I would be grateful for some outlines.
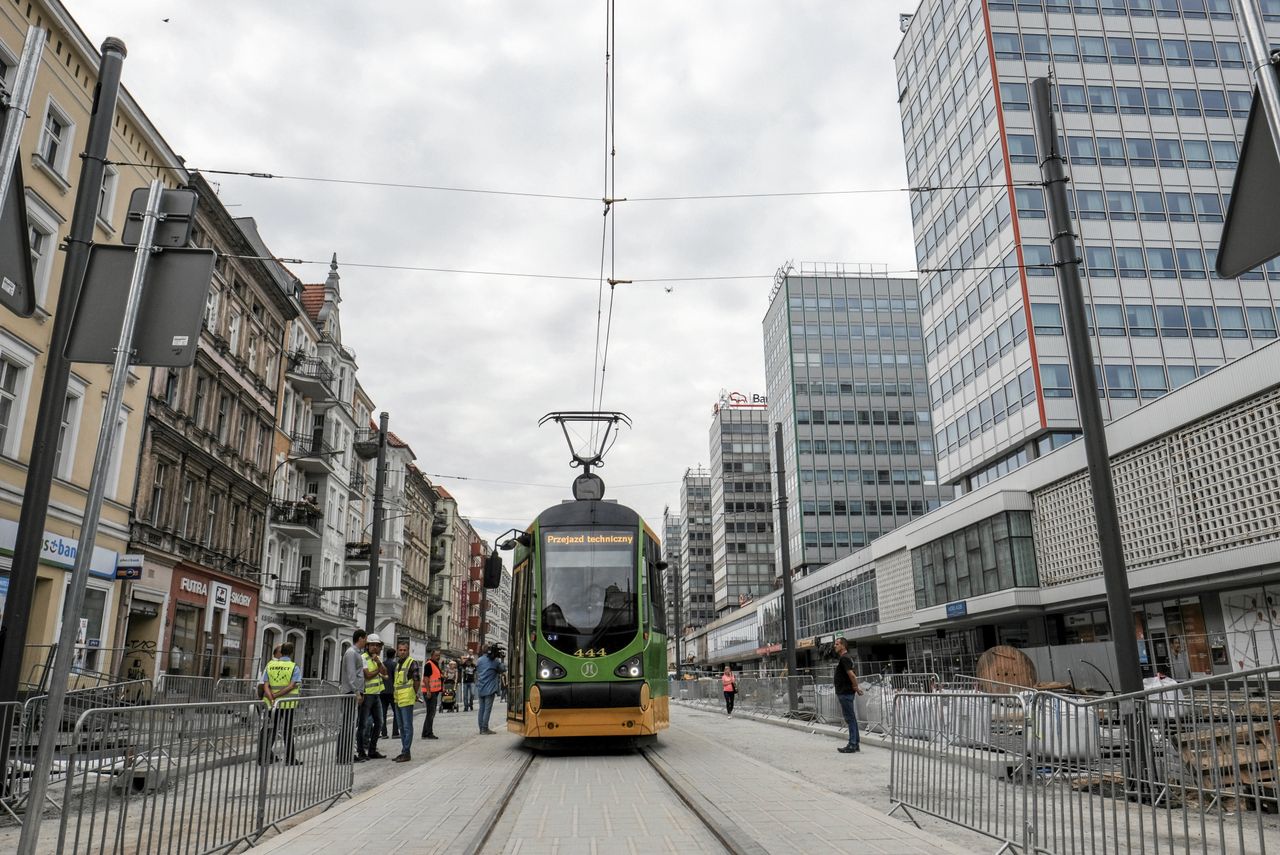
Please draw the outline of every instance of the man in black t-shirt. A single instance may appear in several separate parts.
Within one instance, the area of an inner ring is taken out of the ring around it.
[[[473,709],[473,702],[475,691],[476,665],[470,656],[465,656],[460,667],[464,692],[463,690],[464,711],[470,711]]]
[[[845,638],[837,638],[833,644],[838,659],[834,673],[834,687],[849,734],[847,745],[837,749],[841,753],[856,753],[860,752],[859,741],[859,732],[855,706],[856,696],[862,694],[856,675],[852,658],[849,654],[850,645]]]

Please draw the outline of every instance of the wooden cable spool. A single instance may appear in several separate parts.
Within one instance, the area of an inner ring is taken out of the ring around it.
[[[1037,674],[1035,665],[1027,655],[1017,648],[1001,645],[989,649],[979,657],[975,674],[980,690],[989,693],[1012,693],[1016,687],[1031,689],[1037,685]]]

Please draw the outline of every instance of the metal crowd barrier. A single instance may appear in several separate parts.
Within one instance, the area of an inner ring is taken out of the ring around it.
[[[1137,693],[1099,698],[1066,697],[1046,692],[992,694],[976,692],[902,693],[894,698],[890,796],[894,811],[928,814],[991,837],[1004,849],[1059,854],[1280,853],[1280,666],[1162,685]]]
[[[69,755],[57,848],[58,853],[225,852],[250,843],[291,817],[350,795],[353,784],[354,696],[302,696],[294,709],[271,711],[255,700],[88,710],[78,719]]]
[[[162,703],[200,703],[213,701],[215,686],[219,682],[218,678],[170,674],[166,673],[160,675],[156,683],[155,698]]]
[[[0,812],[16,821],[21,821],[16,811],[19,804],[26,799],[26,778],[23,774],[18,762],[23,756],[20,742],[22,730],[22,704],[15,702],[2,702],[0,706],[0,729],[10,734],[10,762],[4,764],[4,769],[0,774]]]

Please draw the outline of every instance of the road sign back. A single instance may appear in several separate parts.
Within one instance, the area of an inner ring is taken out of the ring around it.
[[[21,317],[30,317],[35,311],[34,279],[31,264],[31,255],[28,243],[29,231],[25,203],[25,192],[20,161],[15,161],[14,172],[7,195],[0,211],[0,304]]]
[[[216,254],[212,249],[182,248],[155,252],[150,259],[133,344],[135,365],[179,367],[190,366],[194,361],[204,308],[211,282]],[[81,297],[73,323],[67,354],[72,361],[111,364],[120,333],[136,252],[134,248],[98,245],[92,248]]]
[[[1280,196],[1280,160],[1256,91],[1247,124],[1239,162],[1234,181],[1230,204],[1219,245],[1215,269],[1220,277],[1233,278],[1265,263],[1280,254],[1280,221],[1277,217],[1277,200]]]

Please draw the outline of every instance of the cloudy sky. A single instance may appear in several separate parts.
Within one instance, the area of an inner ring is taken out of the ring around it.
[[[123,81],[173,147],[197,168],[600,197],[603,191],[605,0],[527,0],[356,4],[314,0],[235,3],[65,0],[94,43],[118,35],[129,46]],[[601,261],[601,203],[210,175],[234,215],[254,217],[275,255],[325,261],[335,251],[342,266],[344,342],[358,353],[361,381],[414,450],[423,471],[477,480],[439,479],[486,534],[519,525],[565,496],[573,475],[558,430],[535,426],[545,412],[591,406],[598,283],[401,271],[355,265],[387,265],[597,277]],[[616,176],[618,197],[902,187],[905,177],[893,68],[899,13],[913,10],[914,0],[621,0],[616,31]],[[617,287],[603,406],[634,418],[601,470],[612,496],[632,506],[658,528],[664,504],[678,505],[679,479],[687,467],[707,463],[710,414],[721,389],[764,392],[761,326],[771,280],[758,279]],[[617,204],[615,276],[621,279],[738,275],[768,277],[785,261],[873,262],[904,270],[914,265],[907,196],[878,195]],[[305,282],[324,279],[324,266],[293,265]]]

